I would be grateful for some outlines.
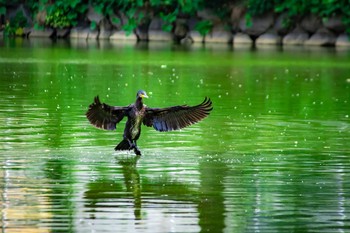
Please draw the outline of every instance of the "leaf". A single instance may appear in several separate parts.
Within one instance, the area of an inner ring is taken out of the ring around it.
[[[211,21],[207,20],[204,20],[199,22],[195,25],[195,29],[203,36],[207,35],[211,30],[213,26],[213,23]]]
[[[25,33],[24,32],[23,28],[20,27],[16,29],[15,34],[15,35],[20,36],[21,36]]]
[[[245,16],[246,21],[246,25],[248,28],[252,27],[253,24],[252,19],[252,14],[251,16],[248,12]]]
[[[77,7],[76,6],[80,3],[80,0],[71,0],[70,3],[70,5],[73,9]]]
[[[143,6],[143,0],[136,0],[136,6],[141,7]]]
[[[0,7],[0,15],[3,15],[1,14],[5,15],[6,13],[6,7]]]
[[[171,24],[163,24],[162,26],[162,30],[167,32],[171,32],[173,27]]]
[[[44,30],[44,26],[42,26],[37,23],[34,24],[34,29],[39,30]]]
[[[105,11],[106,11],[106,15],[112,15],[114,12],[113,8],[109,6],[108,6]]]
[[[103,14],[103,9],[104,5],[102,4],[98,4],[100,5],[96,5],[92,8],[99,14]]]
[[[123,29],[126,33],[127,36],[130,35],[137,26],[136,22],[134,18],[130,18],[132,19],[129,19],[128,23],[124,25],[123,24]]]
[[[78,7],[77,8],[76,10],[78,10],[76,11],[82,14],[88,9],[88,6],[86,5],[82,5]]]
[[[117,17],[113,17],[112,16],[111,21],[116,24],[120,24],[121,22],[121,20]]]
[[[132,18],[135,14],[136,10],[135,8],[130,8],[130,9],[125,12],[125,13],[128,18]]]
[[[157,6],[161,5],[161,2],[163,1],[159,0],[150,0],[150,5],[153,6]]]
[[[95,30],[97,27],[97,25],[95,21],[92,21],[90,24],[90,28],[91,30]]]

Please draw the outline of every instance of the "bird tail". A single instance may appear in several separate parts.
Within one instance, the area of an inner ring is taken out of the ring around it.
[[[132,149],[128,140],[125,139],[121,141],[115,148],[115,150],[128,150]]]

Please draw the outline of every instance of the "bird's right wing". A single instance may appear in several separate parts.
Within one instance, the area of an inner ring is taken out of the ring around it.
[[[89,107],[88,111],[86,112],[86,116],[91,124],[98,128],[101,128],[107,130],[112,130],[116,129],[116,124],[120,122],[123,118],[125,116],[126,112],[128,109],[128,107],[124,107],[112,106],[100,102],[100,100],[98,96],[94,97],[94,101]]]

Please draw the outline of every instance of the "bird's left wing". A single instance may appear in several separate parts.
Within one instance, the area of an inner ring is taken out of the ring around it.
[[[143,122],[146,126],[153,127],[158,131],[169,131],[181,129],[188,126],[198,122],[207,117],[212,109],[212,103],[209,98],[205,98],[205,99],[201,104],[194,106],[190,106],[184,105],[165,108],[146,108],[146,113]]]
[[[97,95],[94,99],[94,102],[90,105],[86,115],[88,119],[91,124],[98,128],[101,128],[107,130],[112,130],[116,129],[116,124],[120,122],[123,118],[125,115],[128,108],[129,107],[123,107],[111,106],[104,103],[101,103],[99,98]]]

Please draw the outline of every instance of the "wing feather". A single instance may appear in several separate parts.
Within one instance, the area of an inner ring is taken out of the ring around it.
[[[116,124],[120,122],[123,118],[125,115],[128,108],[129,107],[125,107],[111,106],[107,104],[103,103],[101,103],[99,98],[97,95],[94,99],[94,101],[89,107],[88,111],[86,112],[86,116],[91,124],[98,128],[101,128],[107,130],[112,130],[116,129]]]
[[[165,108],[146,108],[146,114],[143,123],[147,126],[152,127],[158,131],[169,131],[181,129],[188,126],[196,123],[207,117],[212,109],[212,101],[206,97],[202,103],[198,105],[194,106],[190,106],[184,105]]]

